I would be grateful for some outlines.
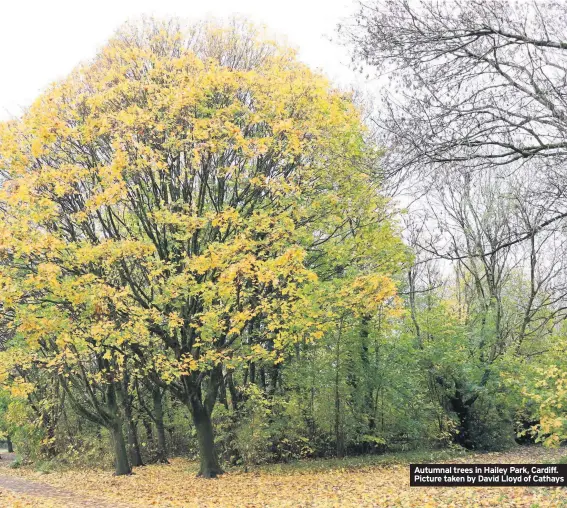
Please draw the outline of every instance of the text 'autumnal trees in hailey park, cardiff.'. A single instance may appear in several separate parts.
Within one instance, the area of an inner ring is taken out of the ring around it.
[[[11,331],[2,355],[3,380],[12,384],[13,395],[30,398],[40,385],[56,387],[79,415],[107,429],[112,437],[117,475],[131,472],[126,442],[129,387],[135,379],[166,390],[189,409],[198,436],[202,475],[210,478],[222,472],[215,453],[211,416],[220,387],[235,368],[253,359],[279,364],[296,342],[317,340],[349,315],[363,315],[380,306],[396,307],[395,286],[388,273],[404,259],[403,248],[388,223],[373,166],[376,154],[367,146],[360,115],[349,96],[332,89],[326,80],[297,61],[294,53],[262,39],[253,28],[241,23],[222,29],[203,25],[182,29],[175,25],[150,22],[122,29],[94,58],[41,95],[21,119],[0,125],[0,169],[2,173],[0,244],[0,302]]]

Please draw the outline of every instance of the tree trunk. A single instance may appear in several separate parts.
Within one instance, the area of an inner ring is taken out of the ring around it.
[[[223,378],[221,378],[221,379],[218,396],[219,397],[219,401],[222,403],[226,410],[228,410],[229,409],[227,396],[226,397],[227,388],[226,384]]]
[[[460,392],[456,391],[455,395],[449,399],[452,408],[459,420],[458,432],[455,436],[455,442],[467,449],[471,450],[475,448],[474,438],[471,434],[471,406],[465,402]]]
[[[52,419],[48,413],[44,412],[42,415],[42,425],[45,430],[46,428],[46,438],[45,442],[41,446],[41,453],[48,458],[54,458],[57,454],[54,445],[55,431],[55,427],[54,423]]]
[[[132,466],[143,466],[144,464],[142,459],[137,430],[137,426],[133,419],[132,415],[128,413],[127,418],[127,424],[128,446],[129,453],[130,459]]]
[[[117,421],[111,428],[110,430],[113,442],[115,459],[115,475],[118,476],[131,474],[131,468],[129,463],[125,440],[123,434],[122,425]]]
[[[141,454],[137,429],[137,424],[134,419],[132,408],[133,396],[131,393],[130,378],[127,370],[125,369],[122,388],[119,393],[124,408],[124,412],[127,431],[128,449],[131,465],[135,467],[144,465]]]
[[[12,440],[11,442],[11,438],[8,434],[7,439],[7,445],[8,453],[12,453],[14,452],[13,445]]]
[[[338,457],[344,457],[344,443],[341,428],[341,415],[340,392],[339,384],[340,376],[340,347],[342,332],[343,321],[341,317],[336,343],[335,374],[335,437],[336,453]]]
[[[268,381],[266,389],[266,394],[268,398],[272,398],[275,394],[279,375],[279,366],[278,364],[270,366],[269,371]]]
[[[200,469],[198,475],[204,478],[214,478],[223,473],[217,458],[214,446],[214,436],[212,423],[210,415],[201,401],[192,396],[190,409],[193,417],[193,421],[196,428],[199,445],[200,459]]]
[[[233,381],[232,372],[228,372],[227,375],[227,384],[231,398],[231,402],[233,411],[237,411],[238,409],[238,401],[239,397],[235,386]]]
[[[131,474],[131,468],[128,459],[126,444],[124,438],[122,420],[119,410],[117,400],[117,392],[121,387],[117,386],[113,383],[109,383],[107,389],[107,408],[110,416],[107,421],[107,425],[111,434],[114,449],[115,461],[115,476]]]
[[[153,448],[154,444],[154,436],[153,429],[151,421],[148,417],[144,415],[141,419],[145,431],[146,439],[150,447]]]
[[[163,411],[162,394],[160,388],[156,386],[152,390],[154,412],[154,416],[156,425],[158,438],[157,461],[163,463],[169,463],[167,457],[167,452],[164,419]]]

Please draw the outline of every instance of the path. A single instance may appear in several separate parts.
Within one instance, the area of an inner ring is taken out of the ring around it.
[[[31,502],[31,506],[36,506],[36,502],[41,502],[43,507],[51,504],[54,506],[74,508],[131,508],[127,505],[114,502],[105,502],[104,500],[84,497],[79,494],[66,490],[53,487],[41,482],[2,474],[2,469],[8,467],[11,462],[15,459],[15,454],[3,453],[0,456],[0,506],[13,506],[15,502],[21,502],[22,506],[27,506]]]

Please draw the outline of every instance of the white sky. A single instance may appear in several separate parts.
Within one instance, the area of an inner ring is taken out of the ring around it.
[[[345,85],[357,79],[347,66],[348,60],[347,50],[327,40],[335,34],[335,27],[342,19],[356,11],[354,0],[206,0],[198,2],[190,0],[0,0],[0,120],[19,115],[23,108],[29,105],[46,86],[70,72],[76,64],[93,56],[96,52],[123,22],[146,15],[171,16],[195,20],[211,17],[226,18],[232,15],[242,15],[251,20],[265,25],[276,35],[286,37],[289,43],[300,50],[300,58],[311,66],[321,69],[335,82]]]

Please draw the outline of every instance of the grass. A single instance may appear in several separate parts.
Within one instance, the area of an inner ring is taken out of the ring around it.
[[[377,455],[365,455],[337,458],[295,460],[287,463],[267,464],[253,467],[253,469],[268,474],[291,474],[312,473],[333,470],[356,470],[379,466],[429,462],[438,462],[466,456],[471,453],[461,448],[435,450],[420,450],[401,452],[394,452]],[[229,471],[234,472],[244,469],[240,466]]]

